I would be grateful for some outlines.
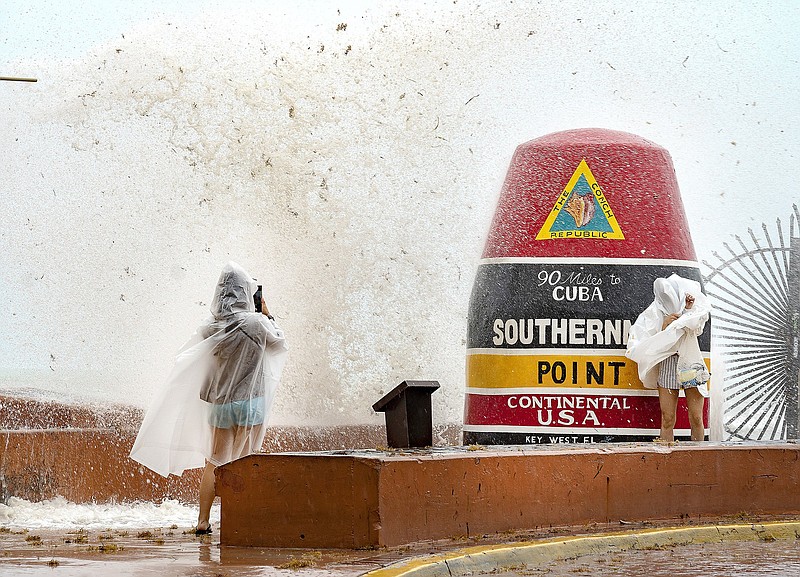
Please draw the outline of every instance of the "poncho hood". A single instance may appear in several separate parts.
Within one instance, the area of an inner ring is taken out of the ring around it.
[[[220,275],[215,291],[211,306],[211,312],[217,320],[238,312],[255,312],[255,306],[253,298],[258,286],[256,280],[249,275],[241,266],[231,260],[224,267]]]

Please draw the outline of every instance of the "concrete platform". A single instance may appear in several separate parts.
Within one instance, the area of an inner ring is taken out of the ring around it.
[[[366,451],[251,455],[217,469],[217,493],[221,498],[222,545],[327,548],[391,547],[416,542],[566,525],[740,514],[800,514],[800,444],[742,444],[684,443],[669,445],[650,443],[581,446],[454,448],[396,452]]]

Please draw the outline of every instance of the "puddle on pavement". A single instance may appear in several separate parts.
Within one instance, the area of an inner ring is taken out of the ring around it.
[[[4,531],[0,536],[0,576],[90,577],[94,576],[132,577],[159,576],[242,577],[271,575],[304,577],[319,576],[340,577],[357,575],[381,565],[370,562],[369,557],[379,555],[378,551],[315,550],[220,547],[218,534],[195,536],[189,529],[173,527],[124,531],[114,530],[96,531],[74,530],[64,531]]]
[[[619,528],[619,524],[591,525],[579,527],[540,528],[536,530],[457,538],[398,547],[357,550],[329,550],[220,547],[218,530],[210,536],[195,536],[189,528],[175,526],[149,529],[61,530],[15,530],[0,526],[0,577],[90,577],[94,576],[129,577],[169,576],[228,577],[270,576],[281,577],[354,577],[403,559],[450,551],[470,546],[529,541],[563,535],[591,534]],[[800,575],[800,540],[767,542],[735,542],[667,547],[662,549],[617,552],[550,563],[535,567],[511,567],[492,573],[492,577],[601,575],[607,577],[642,575],[649,577],[693,577],[699,574],[720,577],[756,577]],[[635,523],[625,522],[626,530],[649,529],[659,526],[672,526],[669,521]]]

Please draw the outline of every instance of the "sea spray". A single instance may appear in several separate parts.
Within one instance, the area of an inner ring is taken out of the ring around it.
[[[47,6],[45,18],[13,22],[29,36],[44,35],[35,49],[3,63],[5,73],[39,77],[36,85],[3,85],[0,94],[0,145],[3,151],[0,209],[0,388],[74,400],[144,406],[169,371],[174,352],[207,312],[214,281],[222,264],[233,257],[255,272],[267,288],[271,306],[291,338],[292,356],[275,406],[274,423],[329,424],[380,421],[368,407],[404,378],[434,378],[443,384],[432,405],[436,422],[458,422],[461,416],[466,305],[482,242],[513,147],[535,136],[569,128],[599,126],[629,131],[657,141],[672,153],[687,199],[689,225],[701,251],[710,252],[732,233],[787,212],[793,200],[786,187],[797,128],[797,75],[790,74],[798,10],[760,6],[720,14],[711,4],[632,6],[622,12],[614,2],[541,4],[446,2],[260,4],[258,8],[232,3],[216,11],[198,3],[179,13],[147,14],[121,34],[110,25],[98,46],[64,58],[52,47],[60,29],[57,6]]]
[[[444,45],[428,54],[420,47],[413,78],[408,78],[404,34],[373,29],[337,35],[335,28],[313,39],[291,35],[267,23],[234,30],[210,18],[187,27],[161,21],[134,31],[67,65],[38,64],[39,85],[29,93],[14,92],[15,115],[8,120],[7,143],[13,151],[12,187],[25,203],[3,203],[15,216],[4,235],[8,240],[23,238],[3,258],[11,272],[7,289],[21,313],[11,321],[31,345],[21,365],[41,371],[27,380],[14,376],[4,384],[52,389],[63,396],[131,401],[142,406],[167,372],[172,355],[206,311],[220,263],[235,257],[263,281],[270,306],[289,335],[292,356],[276,406],[275,421],[344,423],[371,419],[370,403],[403,378],[437,378],[445,388],[436,405],[437,420],[456,421],[460,412],[465,302],[485,218],[480,190],[493,190],[492,173],[475,164],[477,144],[461,127],[472,122],[466,102],[474,94],[465,86],[457,96],[450,91],[457,77],[445,64]],[[57,294],[57,315],[48,309]]]

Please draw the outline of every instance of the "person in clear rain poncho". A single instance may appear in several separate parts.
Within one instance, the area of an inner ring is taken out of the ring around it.
[[[271,405],[288,354],[284,334],[271,316],[263,299],[261,313],[256,312],[254,297],[258,287],[255,281],[240,265],[230,262],[223,269],[216,287],[211,308],[212,316],[202,324],[177,354],[174,367],[165,385],[156,396],[146,414],[130,455],[135,460],[165,477],[170,474],[181,475],[185,469],[204,467],[200,490],[200,512],[196,529],[198,533],[210,532],[209,514],[214,497],[214,468],[259,450],[262,446]]]
[[[639,377],[646,388],[658,388],[661,414],[660,440],[673,442],[679,391],[683,389],[686,397],[691,429],[691,440],[702,441],[705,436],[703,417],[704,398],[708,396],[707,382],[710,378],[696,338],[703,332],[710,315],[711,307],[708,298],[703,294],[699,283],[674,274],[667,278],[659,278],[654,281],[654,302],[641,313],[629,331],[626,356],[637,362]]]

